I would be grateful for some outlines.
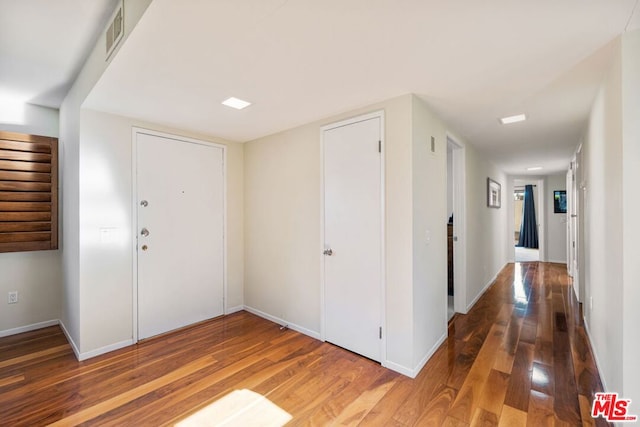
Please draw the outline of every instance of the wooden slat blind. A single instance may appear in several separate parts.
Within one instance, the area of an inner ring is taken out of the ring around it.
[[[13,252],[58,249],[58,140],[55,138],[0,131],[0,252]]]

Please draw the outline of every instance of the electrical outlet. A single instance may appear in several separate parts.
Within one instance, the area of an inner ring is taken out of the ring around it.
[[[18,303],[18,291],[10,291],[8,294],[8,304],[13,304]]]

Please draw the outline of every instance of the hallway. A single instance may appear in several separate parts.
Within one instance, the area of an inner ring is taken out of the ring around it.
[[[0,424],[40,426],[61,420],[61,424],[163,425],[176,422],[236,389],[249,389],[269,399],[293,417],[290,425],[341,423],[349,425],[502,425],[507,426],[594,425],[588,413],[593,393],[602,389],[564,265],[547,263],[510,263],[467,315],[457,315],[450,324],[449,337],[415,379],[407,378],[344,350],[289,330],[281,330],[277,325],[246,312],[236,313],[140,343],[84,362],[77,362],[58,326],[0,339]]]
[[[448,386],[456,390],[455,399],[448,409],[449,416],[476,425],[482,418],[492,425],[498,418],[501,425],[519,425],[526,421],[527,425],[591,425],[595,421],[589,416],[593,393],[603,390],[579,313],[579,307],[571,289],[564,265],[549,263],[511,263],[501,272],[495,285],[488,290],[468,315],[458,319],[451,327],[448,348],[455,356],[449,358]],[[513,421],[506,421],[509,416],[515,417]],[[601,418],[597,424],[606,425]]]

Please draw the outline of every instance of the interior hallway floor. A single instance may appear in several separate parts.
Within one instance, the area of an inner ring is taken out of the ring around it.
[[[457,315],[449,328],[448,338],[414,380],[347,351],[290,330],[281,330],[278,325],[243,311],[215,319],[83,362],[77,361],[58,326],[0,339],[0,425],[24,425],[164,425],[173,424],[235,390],[248,389],[265,397],[292,416],[290,425],[318,425],[335,424],[378,426],[398,425],[453,426],[481,425],[528,426],[558,425],[570,426],[607,424],[589,417],[592,396],[602,387],[564,265],[545,263],[509,264],[467,315]],[[245,415],[260,421],[265,412],[252,413],[247,407]]]
[[[539,261],[539,249],[535,249],[515,246],[515,262],[532,262]]]

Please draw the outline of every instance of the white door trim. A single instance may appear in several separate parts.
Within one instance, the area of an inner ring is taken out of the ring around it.
[[[541,178],[537,180],[537,185],[536,189],[537,193],[537,210],[538,232],[539,254],[539,261],[548,261],[546,244],[547,222],[546,198],[545,179]]]
[[[381,143],[380,164],[380,174],[381,178],[380,189],[381,228],[380,233],[381,244],[380,299],[380,319],[382,330],[382,337],[380,341],[380,361],[382,366],[386,366],[386,335],[387,331],[386,322],[386,246],[385,233],[386,215],[385,204],[386,200],[385,177],[385,139],[384,110],[381,110],[322,126],[320,130],[320,169],[321,173],[320,182],[320,245],[318,252],[320,259],[320,275],[321,329],[320,333],[322,342],[326,340],[325,325],[325,279],[324,274],[325,262],[324,249],[325,227],[324,214],[325,210],[324,189],[325,185],[324,166],[324,132],[333,129],[376,118],[380,118],[380,139]]]
[[[454,235],[458,238],[454,245],[454,312],[466,314],[468,310],[466,301],[467,291],[466,268],[466,210],[465,193],[466,189],[465,146],[454,137],[447,132],[447,143],[451,143],[454,147],[452,151],[453,161],[453,187],[454,197],[453,201],[454,223]]]
[[[132,266],[132,335],[134,344],[138,342],[138,267],[137,244],[138,231],[137,216],[137,206],[138,202],[137,191],[137,135],[143,134],[165,138],[187,143],[191,143],[220,148],[222,149],[223,164],[222,168],[223,174],[223,281],[223,313],[227,315],[227,236],[227,149],[226,145],[153,130],[134,126],[132,129],[132,141],[131,145],[132,155],[132,206],[131,204],[132,226],[131,230]]]
[[[577,289],[578,300],[582,303],[586,303],[585,272],[584,263],[584,259],[579,255],[584,252],[582,246],[584,239],[584,232],[581,236],[581,226],[583,230],[586,223],[584,217],[586,213],[585,202],[587,195],[586,182],[584,179],[584,173],[582,144],[581,142],[574,154],[573,189],[573,204],[575,217],[571,218],[573,221],[573,228],[575,245],[574,252],[574,263],[572,268],[573,274],[574,285]]]

